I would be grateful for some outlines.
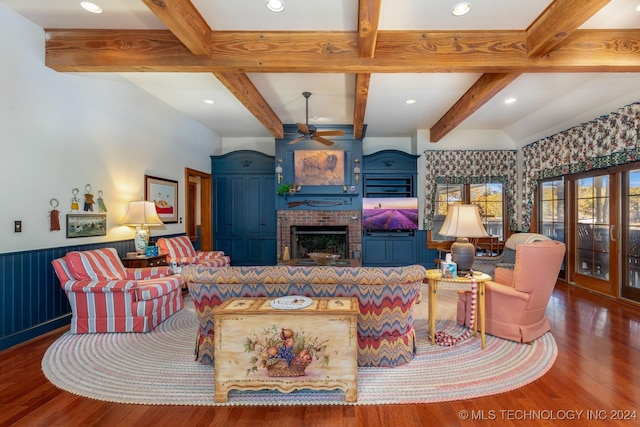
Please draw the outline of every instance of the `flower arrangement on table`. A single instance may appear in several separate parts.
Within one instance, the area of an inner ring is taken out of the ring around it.
[[[321,341],[319,337],[307,335],[304,331],[295,331],[273,325],[263,331],[263,334],[259,336],[247,337],[244,347],[244,352],[256,354],[251,358],[252,365],[247,371],[247,375],[266,368],[269,376],[274,377],[289,377],[305,375],[305,369],[314,359],[320,361],[322,366],[329,366],[329,356],[325,354],[328,340]]]

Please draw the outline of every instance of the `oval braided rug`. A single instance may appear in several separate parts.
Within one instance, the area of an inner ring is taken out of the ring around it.
[[[46,377],[59,388],[78,395],[110,402],[159,405],[309,405],[355,404],[344,402],[344,392],[302,390],[286,393],[268,390],[260,391],[230,391],[227,404],[218,404],[213,401],[213,367],[194,363],[195,332],[197,328],[197,320],[191,304],[187,297],[184,309],[172,316],[149,334],[131,333],[72,335],[67,332],[51,345],[43,357],[42,368]],[[523,386],[541,377],[552,367],[557,355],[557,346],[551,334],[547,333],[530,345],[520,344],[487,335],[485,350],[480,349],[480,334],[450,347],[432,346],[427,338],[426,300],[417,306],[416,322],[418,354],[410,364],[394,368],[358,368],[358,405],[423,403],[459,400],[501,393]],[[438,293],[437,330],[444,330],[457,336],[467,331],[455,322],[455,294],[442,291]]]

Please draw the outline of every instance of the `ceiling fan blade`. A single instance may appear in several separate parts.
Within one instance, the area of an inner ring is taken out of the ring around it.
[[[304,139],[304,136],[300,136],[300,137],[294,139],[290,141],[289,140],[289,144],[294,144],[298,142],[303,139]]]
[[[319,131],[315,132],[316,135],[325,136],[341,136],[345,135],[345,132],[341,130],[330,130],[328,131]]]
[[[312,138],[312,139],[321,143],[325,145],[330,146],[334,144],[334,142],[316,135],[315,134]]]
[[[300,123],[297,123],[298,128],[302,133],[309,134],[310,132],[308,125]]]

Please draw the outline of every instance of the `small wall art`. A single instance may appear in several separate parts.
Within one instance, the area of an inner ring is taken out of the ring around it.
[[[178,223],[178,183],[177,181],[145,175],[145,200],[154,202],[158,216],[165,223]]]
[[[102,236],[106,235],[107,223],[107,218],[106,214],[66,214],[66,237],[71,238],[97,236]]]

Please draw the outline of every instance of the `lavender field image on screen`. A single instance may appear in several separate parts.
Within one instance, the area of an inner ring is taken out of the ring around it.
[[[369,230],[413,230],[418,229],[418,203],[417,198],[363,198],[362,228]]]

